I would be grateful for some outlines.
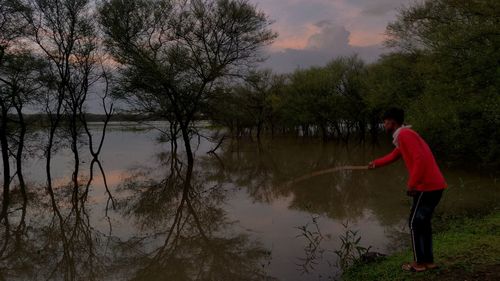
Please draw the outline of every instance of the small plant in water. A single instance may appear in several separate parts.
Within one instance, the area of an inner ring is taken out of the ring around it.
[[[362,257],[369,253],[371,246],[367,247],[364,247],[360,245],[361,238],[357,230],[353,230],[349,228],[349,224],[346,220],[346,222],[342,224],[345,230],[345,232],[339,236],[341,243],[340,249],[333,251],[338,257],[337,262],[337,266],[343,271],[354,264],[360,261]]]
[[[309,273],[315,269],[315,267],[323,257],[323,253],[325,252],[325,249],[321,248],[320,245],[324,238],[323,234],[321,232],[318,224],[318,220],[319,216],[312,216],[312,223],[307,223],[306,225],[297,227],[301,232],[297,237],[302,237],[306,239],[306,244],[304,248],[305,256],[304,258],[299,258],[300,263],[296,265],[300,266],[300,270],[301,274]]]
[[[349,267],[359,262],[370,262],[383,256],[382,254],[370,252],[371,247],[364,247],[360,245],[361,239],[357,230],[352,230],[348,222],[341,223],[345,231],[339,237],[341,244],[340,248],[334,251],[323,248],[321,244],[331,240],[333,236],[322,234],[318,221],[320,217],[319,215],[312,215],[311,218],[312,221],[302,226],[295,227],[301,232],[297,237],[305,240],[304,252],[306,257],[299,258],[298,269],[301,275],[314,273],[317,267],[322,261],[327,263],[329,266],[338,268],[342,272],[336,272],[332,275],[318,275],[319,280],[338,280],[342,277],[339,275]],[[335,256],[328,256],[330,252]],[[331,262],[334,258],[336,262]]]

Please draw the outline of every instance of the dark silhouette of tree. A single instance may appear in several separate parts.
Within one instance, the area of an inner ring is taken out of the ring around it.
[[[188,158],[188,167],[193,166],[193,155],[190,143],[193,123],[201,111],[200,105],[211,95],[214,85],[224,77],[239,75],[241,71],[259,60],[259,48],[270,43],[276,36],[269,28],[270,22],[264,13],[259,11],[246,0],[234,0],[154,1],[150,0],[136,1],[111,0],[103,3],[100,7],[100,19],[106,38],[106,43],[113,57],[123,66],[121,83],[123,87],[120,95],[138,108],[150,112],[158,112],[178,125]],[[193,172],[187,169],[188,175]]]

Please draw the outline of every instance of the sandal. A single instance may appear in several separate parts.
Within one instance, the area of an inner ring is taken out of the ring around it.
[[[401,266],[402,270],[412,272],[422,272],[428,269],[427,268],[425,265],[420,265],[415,262],[410,262],[412,263],[406,263]]]
[[[437,269],[440,267],[437,264],[433,263],[426,263],[424,264],[426,268],[426,269],[431,270]]]

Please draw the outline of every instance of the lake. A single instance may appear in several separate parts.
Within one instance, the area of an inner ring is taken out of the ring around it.
[[[14,191],[8,218],[0,227],[0,280],[332,280],[338,278],[341,268],[338,257],[343,244],[340,238],[350,234],[349,242],[360,239],[357,245],[381,253],[390,253],[410,244],[406,223],[411,201],[405,194],[407,174],[402,161],[374,171],[342,170],[289,184],[290,180],[316,170],[345,165],[364,165],[375,158],[391,151],[390,138],[381,138],[378,144],[322,142],[312,138],[278,137],[257,142],[249,139],[224,141],[215,154],[207,153],[218,144],[208,140],[216,132],[207,128],[199,128],[203,136],[192,140],[195,156],[193,175],[186,191],[182,176],[187,166],[181,142],[176,154],[170,142],[161,142],[159,129],[168,127],[164,121],[149,124],[111,123],[100,158],[104,174],[95,163],[91,181],[89,172],[92,159],[86,146],[82,144],[77,193],[71,180],[74,169],[73,156],[68,147],[61,147],[54,156],[53,167],[54,200],[45,190],[45,160],[33,140],[29,146],[30,156],[25,160],[24,175],[29,193],[29,201],[24,205],[18,191]],[[449,186],[437,211],[441,217],[483,211],[497,205],[500,198],[498,175],[448,168],[441,164]],[[102,125],[92,124],[92,131],[98,136]]]

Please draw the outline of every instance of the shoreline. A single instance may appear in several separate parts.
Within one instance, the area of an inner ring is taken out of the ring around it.
[[[451,219],[445,229],[434,234],[434,255],[439,268],[420,273],[405,272],[401,270],[401,264],[412,260],[411,249],[406,249],[388,256],[382,260],[366,264],[357,264],[346,270],[342,276],[342,280],[349,281],[378,280],[376,281],[392,280],[479,280],[500,280],[500,210],[496,209],[489,214],[482,217],[467,217]]]

